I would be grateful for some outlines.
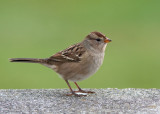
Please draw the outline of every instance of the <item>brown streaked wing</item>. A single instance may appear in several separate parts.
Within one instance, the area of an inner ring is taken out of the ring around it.
[[[81,61],[81,57],[82,55],[85,51],[83,47],[79,44],[74,44],[76,45],[71,46],[68,48],[64,50],[57,53],[49,58],[49,60],[52,60],[56,62],[62,62],[60,63],[67,62],[76,62]]]

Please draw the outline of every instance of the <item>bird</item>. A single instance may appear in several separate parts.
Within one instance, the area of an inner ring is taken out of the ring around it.
[[[100,32],[96,31],[92,32],[91,32],[80,42],[70,46],[70,47],[63,50],[53,55],[48,58],[12,58],[11,57],[10,62],[19,62],[34,63],[38,63],[50,68],[56,72],[67,84],[69,88],[71,93],[66,95],[69,96],[73,96],[71,95],[78,96],[84,96],[84,94],[78,94],[78,92],[83,93],[87,93],[85,94],[92,93],[96,93],[92,91],[86,91],[80,88],[77,82],[80,81],[84,80],[93,75],[99,69],[102,64],[104,59],[105,51],[107,44],[113,40],[110,40],[110,39]],[[78,90],[79,91],[74,91],[71,87],[69,81],[72,81],[77,86]]]

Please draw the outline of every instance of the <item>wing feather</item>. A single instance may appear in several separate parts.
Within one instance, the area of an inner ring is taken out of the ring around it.
[[[66,49],[57,53],[49,58],[49,60],[50,60],[58,62],[63,62],[61,63],[66,62],[76,62],[81,61],[81,57],[85,51],[84,47],[81,46],[83,45],[78,44],[74,44],[76,45],[73,45]]]

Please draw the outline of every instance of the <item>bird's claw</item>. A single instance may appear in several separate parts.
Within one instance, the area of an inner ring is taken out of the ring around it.
[[[67,96],[73,96],[80,97],[87,96],[87,94],[83,94],[71,93],[72,94],[67,94]]]
[[[73,91],[76,93],[88,93],[92,94],[96,92],[90,91],[79,90],[77,91]]]

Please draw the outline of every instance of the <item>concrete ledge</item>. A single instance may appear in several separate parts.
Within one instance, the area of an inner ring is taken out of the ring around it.
[[[96,94],[90,94],[86,97],[65,96],[66,93],[70,93],[68,89],[31,89],[19,90],[13,89],[11,90],[0,90],[0,114],[9,113],[32,113],[36,114],[59,113],[78,113],[89,114],[94,112],[95,113],[106,113],[108,114],[113,113],[120,114],[125,113],[134,114],[136,113],[141,114],[145,113],[150,114],[159,114],[160,112],[160,89],[85,89],[87,90],[91,90],[96,92]]]

